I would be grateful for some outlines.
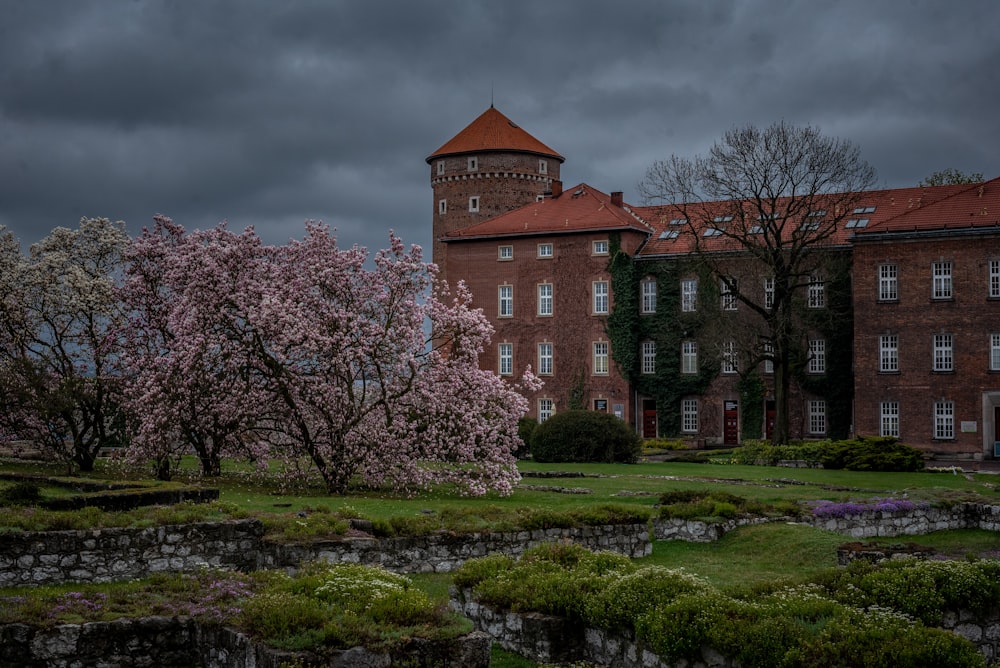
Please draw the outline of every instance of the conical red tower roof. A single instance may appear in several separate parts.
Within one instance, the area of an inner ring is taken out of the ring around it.
[[[433,159],[448,155],[494,151],[526,152],[553,158],[562,163],[566,159],[525,131],[492,106],[456,135],[425,159],[429,164]]]

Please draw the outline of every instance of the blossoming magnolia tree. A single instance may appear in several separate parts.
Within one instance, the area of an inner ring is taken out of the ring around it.
[[[155,460],[160,478],[170,477],[170,460],[193,450],[205,475],[219,475],[223,456],[264,458],[259,430],[266,421],[267,399],[259,382],[251,374],[249,354],[253,331],[248,316],[263,250],[258,238],[250,232],[238,235],[221,228],[189,233],[165,217],[156,217],[153,229],[145,229],[133,242],[127,255],[127,277],[121,294],[131,317],[122,337],[127,390],[124,401],[134,419],[134,443],[128,454],[133,460]]]
[[[185,444],[210,443],[219,454],[250,447],[257,458],[307,459],[331,492],[342,493],[355,478],[366,484],[417,487],[448,481],[467,493],[509,492],[518,478],[513,453],[519,444],[516,423],[528,406],[520,394],[489,371],[478,369],[478,356],[493,331],[481,312],[470,307],[470,294],[459,285],[453,298],[443,288],[433,291],[435,267],[422,262],[418,247],[405,250],[400,239],[390,234],[390,247],[370,258],[363,248],[340,249],[327,227],[307,223],[305,239],[282,246],[263,246],[251,229],[238,236],[224,228],[188,234],[163,217],[134,244],[128,292],[134,313],[131,329],[138,445],[146,455],[162,458],[179,436]],[[528,370],[524,382],[534,389],[538,382]]]
[[[116,353],[111,341],[123,318],[116,289],[123,253],[129,242],[123,223],[113,223],[106,219],[82,219],[78,229],[58,228],[23,255],[16,240],[9,233],[0,231],[0,425],[9,435],[41,447],[73,467],[90,470],[101,447],[121,444],[124,422],[117,399]]]

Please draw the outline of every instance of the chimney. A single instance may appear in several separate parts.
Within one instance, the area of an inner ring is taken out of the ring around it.
[[[621,191],[611,192],[611,203],[616,206],[621,207],[623,206],[623,192]]]
[[[555,198],[559,197],[562,193],[562,184],[561,180],[553,180],[551,186],[551,197]]]

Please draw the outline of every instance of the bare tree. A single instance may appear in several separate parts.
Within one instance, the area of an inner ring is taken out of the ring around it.
[[[984,181],[983,174],[978,172],[964,173],[958,170],[951,168],[947,168],[943,170],[936,171],[918,183],[918,186],[924,186],[929,187],[934,186],[949,185],[972,184]]]
[[[761,129],[751,126],[729,130],[704,156],[685,158],[675,156],[652,164],[637,188],[648,204],[668,204],[683,223],[693,252],[707,265],[724,290],[756,316],[760,330],[760,347],[773,360],[775,409],[774,443],[789,442],[789,395],[792,353],[802,336],[796,312],[796,301],[822,268],[824,253],[848,216],[875,182],[875,169],[861,158],[859,149],[848,141],[824,137],[816,127],[794,127],[783,122]],[[758,278],[740,280],[734,268],[742,266],[741,274]]]

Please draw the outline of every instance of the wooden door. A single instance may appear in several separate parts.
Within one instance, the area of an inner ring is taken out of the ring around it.
[[[642,399],[642,438],[656,438],[657,434],[657,421],[656,402],[652,399]]]
[[[738,445],[739,441],[739,421],[738,402],[734,400],[726,400],[724,403],[724,445]]]

